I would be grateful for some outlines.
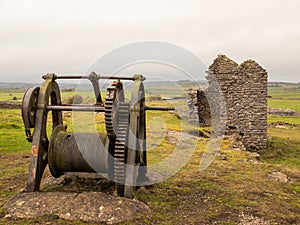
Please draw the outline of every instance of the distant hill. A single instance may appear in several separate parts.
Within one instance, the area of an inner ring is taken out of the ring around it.
[[[22,89],[24,90],[28,88],[37,86],[41,86],[42,82],[40,83],[35,83],[15,82],[0,82],[0,89]],[[300,82],[298,83],[284,82],[268,82],[268,86],[271,87],[282,87],[286,86],[295,87],[300,87]],[[193,81],[189,80],[180,80],[178,81],[174,81],[173,85],[175,83],[179,85],[191,84],[195,84],[196,83],[202,85],[206,85],[208,81],[204,80]],[[149,87],[156,86],[165,86],[170,85],[171,81],[145,81],[145,85]],[[60,89],[67,89],[78,88],[76,83],[61,83],[59,82]],[[89,83],[85,83],[80,85],[79,89],[84,90],[90,90],[91,88],[91,84]],[[104,85],[105,88],[108,85]],[[127,83],[132,83],[130,82],[124,82]]]
[[[42,82],[40,83],[31,83],[13,82],[0,82],[0,90],[7,90],[20,89],[24,90],[31,87],[41,86]],[[77,87],[77,84],[67,83],[59,83],[59,86],[61,90],[66,89],[72,89]],[[91,84],[87,83],[88,84],[82,84],[80,87],[80,89],[89,89],[92,87]]]
[[[26,89],[30,87],[39,86],[42,84],[36,83],[30,83],[14,82],[0,82],[0,89]]]
[[[285,84],[296,85],[300,84],[300,82],[296,83],[297,82],[288,82],[274,81],[270,81],[272,82],[268,82],[268,84]]]
[[[35,83],[15,82],[0,82],[0,89],[26,89],[31,87],[40,86],[41,86],[42,82],[40,83]],[[169,85],[171,81],[145,81],[145,85],[150,86],[165,86]],[[196,83],[201,84],[205,84],[208,82],[206,81],[201,81],[203,80],[198,81],[184,80],[180,80],[178,81],[174,81],[174,83],[181,84],[191,84]],[[77,84],[75,83],[59,83],[60,88],[63,89],[67,89],[76,88]],[[91,84],[89,83],[85,83],[80,85],[80,89],[89,89],[91,88]]]
[[[273,88],[300,88],[300,81],[299,83],[283,82],[268,82],[268,87]]]

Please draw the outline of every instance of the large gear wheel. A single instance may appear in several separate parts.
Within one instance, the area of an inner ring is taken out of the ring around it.
[[[112,82],[111,82],[107,89],[106,97],[105,102],[105,121],[106,129],[108,136],[110,139],[115,138],[117,125],[116,127],[118,114],[117,116],[117,107],[119,103],[120,102],[124,102],[124,95],[122,82],[118,81],[114,81]]]
[[[141,77],[136,77],[131,94],[131,102],[129,103],[124,102],[124,96],[121,82],[119,81],[112,82],[107,89],[107,92],[105,104],[105,118],[106,128],[109,139],[109,150],[110,155],[108,164],[109,176],[115,183],[116,190],[118,195],[124,197],[132,198],[136,186],[140,186],[146,179],[147,168],[146,147],[145,118],[145,93]]]
[[[110,180],[114,180],[114,160],[115,142],[117,129],[118,115],[117,109],[118,105],[120,102],[124,102],[124,97],[123,86],[121,82],[119,81],[113,81],[108,86],[104,105],[105,107],[105,121],[106,129],[109,140],[108,153],[109,151],[108,164],[108,176]]]
[[[115,142],[114,159],[114,178],[116,186],[116,190],[118,195],[123,197],[124,196],[125,180],[126,170],[125,172],[125,167],[127,156],[127,142],[129,122],[129,115],[130,103],[121,102],[119,103],[118,112],[118,120],[117,133]]]

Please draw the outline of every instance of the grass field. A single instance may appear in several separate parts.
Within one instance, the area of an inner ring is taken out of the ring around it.
[[[21,114],[21,110],[15,109],[10,110],[2,109],[0,112],[1,121],[0,128],[0,154],[23,153],[27,153],[29,148],[30,150],[30,145],[25,139],[25,133],[22,119]]]
[[[268,126],[268,150],[260,155],[259,162],[250,152],[233,150],[229,141],[223,141],[220,152],[227,159],[225,160],[218,156],[208,169],[204,171],[199,171],[200,160],[206,149],[209,139],[202,137],[193,137],[197,142],[193,155],[185,166],[175,175],[161,183],[139,190],[136,195],[137,199],[146,203],[150,206],[152,211],[124,224],[237,224],[242,221],[249,221],[258,224],[264,224],[267,220],[271,224],[300,224],[300,117],[282,117],[268,116],[268,122],[285,122],[290,124],[279,126]],[[16,109],[0,109],[0,208],[0,224],[87,224],[79,221],[68,221],[47,216],[34,219],[16,219],[2,218],[6,215],[2,206],[7,200],[26,186],[27,174],[31,146],[25,139],[25,135],[21,117],[21,111]],[[177,146],[171,142],[166,134],[170,130],[174,131],[187,130],[195,130],[200,129],[185,122],[182,125],[176,113],[158,112],[147,112],[147,131],[149,152],[148,159],[152,164],[156,163],[170,155]],[[273,97],[269,102],[269,106],[299,110],[299,100],[287,100],[291,98],[298,98],[300,94],[298,88],[285,86],[269,88],[269,94]],[[270,179],[269,174],[279,171],[287,175],[290,179],[286,184]],[[22,97],[22,93],[6,93],[2,91],[0,95],[1,100],[9,100],[14,95]],[[64,120],[68,125],[69,130],[73,130],[71,117],[65,115]],[[99,132],[104,129],[104,122],[96,122],[96,128]],[[73,92],[63,92],[63,99],[67,99],[72,96]],[[176,91],[162,91],[165,96],[173,95]],[[96,113],[97,121],[103,121],[103,115]],[[153,105],[166,104],[165,101],[147,103]],[[172,103],[182,106],[183,103],[179,100]],[[79,93],[84,97],[88,96],[88,93]],[[150,95],[156,91],[150,90]],[[48,133],[52,132],[50,126]]]
[[[288,109],[293,110],[297,112],[300,112],[300,100],[279,100],[269,99],[268,102],[269,107],[278,108]]]
[[[4,90],[0,91],[0,101],[16,101],[20,102],[22,100],[24,92],[24,90]],[[14,96],[16,99],[18,100],[14,100]]]
[[[268,101],[268,103],[269,107],[280,108],[288,109],[300,112],[300,86],[299,84],[297,85],[293,85],[287,86],[289,85],[284,85],[277,87],[269,87],[268,92],[269,96],[273,96]]]

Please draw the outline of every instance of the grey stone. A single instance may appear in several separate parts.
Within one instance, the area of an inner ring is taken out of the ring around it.
[[[283,183],[287,183],[289,180],[290,182],[290,180],[287,175],[279,171],[275,171],[269,174],[268,175],[269,179],[277,181]]]
[[[150,210],[147,205],[139,201],[116,197],[100,192],[87,192],[77,193],[55,192],[34,192],[32,193],[19,193],[7,202],[4,206],[7,214],[4,218],[33,218],[45,215],[50,215],[69,220],[79,220],[98,223],[105,222],[110,224],[123,222],[131,220],[137,216]]]

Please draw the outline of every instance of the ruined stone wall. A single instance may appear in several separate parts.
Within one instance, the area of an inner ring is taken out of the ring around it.
[[[198,112],[198,104],[197,91],[195,90],[190,92],[189,92],[187,97],[188,103],[188,119],[189,123],[196,124],[201,124],[201,121],[199,120],[200,114]]]
[[[231,60],[224,55],[219,55],[209,68],[207,79],[209,82],[209,86],[207,90],[205,90],[206,96],[200,95],[197,99],[198,108],[208,107],[204,100],[209,93],[215,92],[216,84],[213,80],[216,80],[226,103],[226,134],[234,134],[244,145],[247,150],[264,151],[267,147],[267,71],[253,60],[248,60],[239,65],[235,62]],[[210,123],[210,121],[207,117],[207,112],[199,110],[198,112],[200,118],[206,118],[206,123]]]
[[[188,111],[189,118],[189,122],[191,123],[195,123],[203,125],[206,125],[211,124],[211,113],[209,103],[206,97],[205,92],[204,90],[198,89],[200,90],[195,90],[188,93],[188,105],[189,113]]]

